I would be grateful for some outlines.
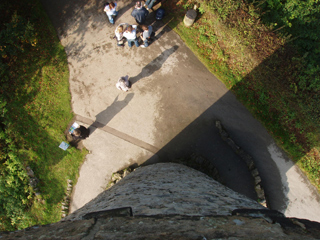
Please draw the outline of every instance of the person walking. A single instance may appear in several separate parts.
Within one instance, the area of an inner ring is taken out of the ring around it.
[[[123,34],[123,36],[127,39],[128,45],[131,49],[132,45],[133,41],[134,42],[137,48],[138,47],[140,46],[138,40],[136,36],[136,33],[137,25],[129,25],[126,30]]]
[[[144,44],[145,45],[141,45],[142,48],[145,48],[149,46],[149,42],[151,38],[152,30],[152,26],[142,25],[141,27],[143,31],[143,32],[140,36],[140,37],[142,40]]]
[[[119,78],[117,83],[116,86],[118,89],[126,92],[130,89],[131,85],[130,81],[127,79],[129,78],[127,74],[126,76],[122,77]]]
[[[117,10],[116,12],[117,3],[116,2],[112,2],[108,3],[108,1],[104,9],[104,10],[106,13],[111,24],[114,24],[114,19],[118,14]]]
[[[135,18],[136,22],[140,25],[144,23],[149,13],[147,9],[144,6],[143,8],[140,1],[138,1],[137,3],[136,1],[135,9],[132,11],[131,16]]]
[[[152,9],[153,5],[154,4],[156,0],[147,0],[144,5],[148,11],[149,10]]]

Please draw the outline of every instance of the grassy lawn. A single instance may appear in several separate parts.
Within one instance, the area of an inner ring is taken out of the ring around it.
[[[298,47],[290,37],[279,34],[278,29],[265,26],[251,5],[242,5],[238,8],[227,4],[235,2],[226,0],[219,5],[235,9],[226,14],[220,9],[220,14],[216,11],[210,11],[205,3],[210,1],[199,0],[200,6],[196,20],[192,27],[188,28],[183,25],[183,18],[187,10],[193,8],[194,2],[185,0],[176,1],[164,1],[164,8],[168,9],[164,21],[168,22],[170,27],[177,32],[188,46],[207,67],[216,76],[230,89],[255,117],[261,121],[280,147],[282,147],[293,160],[307,175],[313,184],[320,188],[320,91],[305,86],[304,79],[311,79],[319,69],[314,69],[310,71],[310,76],[305,75],[305,65],[308,65],[306,56],[311,55],[311,50],[307,51]]]
[[[1,222],[0,231],[19,229],[38,224],[47,224],[61,220],[61,204],[67,190],[67,179],[71,179],[75,183],[78,176],[78,170],[83,161],[87,151],[81,151],[70,147],[65,151],[59,148],[59,144],[66,140],[64,132],[73,117],[71,106],[71,98],[69,90],[69,74],[66,54],[52,25],[38,1],[31,2],[27,1],[4,1],[1,6],[6,8],[7,12],[1,19],[2,23],[10,23],[6,28],[13,28],[1,39],[2,59],[1,63],[4,68],[1,77],[1,104],[6,103],[2,110],[1,123],[4,136],[1,143],[1,170],[2,176],[1,181],[6,187],[1,187],[1,209],[0,214]],[[26,166],[30,166],[39,182],[35,190],[30,187],[25,172]],[[24,19],[29,25],[31,30],[19,29]],[[3,24],[1,30],[5,29]]]

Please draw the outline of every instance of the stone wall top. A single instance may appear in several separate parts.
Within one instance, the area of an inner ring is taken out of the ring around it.
[[[244,208],[265,209],[260,204],[226,187],[204,174],[200,172],[180,164],[172,163],[159,163],[153,165],[142,167],[137,169],[118,182],[112,187],[101,194],[82,208],[78,210],[66,217],[67,220],[74,219],[81,219],[86,213],[124,207],[131,207],[134,215],[143,215],[147,216],[154,215],[167,215],[174,214],[194,216],[223,215],[231,215],[232,210]]]

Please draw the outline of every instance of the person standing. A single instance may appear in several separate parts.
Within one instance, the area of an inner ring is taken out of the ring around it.
[[[142,48],[145,48],[149,46],[149,42],[151,37],[152,31],[152,26],[142,25],[141,27],[143,31],[143,32],[140,36],[140,37],[142,40],[144,44],[145,45],[141,45]]]
[[[118,89],[126,92],[130,89],[131,85],[129,80],[127,79],[129,78],[127,74],[126,76],[122,77],[119,78],[117,83],[116,86]]]
[[[136,1],[135,9],[132,11],[131,16],[135,18],[136,22],[139,24],[143,24],[145,22],[146,18],[147,17],[149,13],[147,9],[144,6],[143,8],[140,1],[138,1],[137,3]]]
[[[148,11],[149,10],[152,9],[153,5],[154,4],[156,0],[147,0],[144,5]]]
[[[133,41],[134,42],[137,48],[138,46],[139,48],[139,43],[137,37],[136,38],[136,33],[137,25],[130,25],[126,28],[128,29],[123,33],[123,36],[127,39],[128,45],[131,49],[132,45]]]
[[[115,18],[118,14],[117,10],[116,12],[117,3],[115,2],[109,2],[111,3],[107,3],[104,9],[104,10],[106,13],[111,24],[114,24],[114,16]]]

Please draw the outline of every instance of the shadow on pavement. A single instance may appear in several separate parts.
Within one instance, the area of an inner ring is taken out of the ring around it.
[[[120,8],[117,8],[118,14],[115,20],[117,21],[122,15],[128,11],[130,11],[130,15],[131,13],[131,12],[135,5],[135,1],[134,1],[130,3],[124,7]],[[120,23],[115,23],[115,25],[118,24]]]
[[[108,121],[109,123],[113,117],[117,114],[124,108],[125,108],[132,99],[134,95],[133,93],[128,93],[130,94],[127,94],[124,100],[120,101],[118,99],[118,95],[115,99],[111,105],[109,106],[103,111],[96,115],[96,119],[94,123],[90,126],[89,125],[90,135],[98,128],[102,128],[107,125]]]
[[[144,67],[143,68],[141,72],[136,76],[130,78],[131,85],[137,82],[143,78],[147,77],[151,75],[162,67],[163,63],[167,60],[169,56],[175,52],[179,47],[178,46],[174,46],[169,49],[168,49],[163,52],[151,62]]]
[[[253,159],[260,174],[268,203],[270,208],[276,210],[282,211],[287,207],[286,198],[283,192],[283,185],[279,171],[270,154],[267,148],[264,137],[255,133],[260,132],[262,127],[240,103],[234,104],[235,96],[230,92],[228,92],[217,101],[171,140],[151,158],[142,164],[143,166],[161,162],[176,162],[177,159],[189,159],[191,155],[197,155],[210,161],[218,170],[222,184],[252,199],[257,200],[253,178],[244,162],[221,137],[218,130],[215,125],[215,120],[220,120],[223,125],[236,144],[241,147],[244,151],[250,154]],[[167,128],[171,128],[167,124],[163,129],[159,128],[156,133],[160,134]],[[248,112],[244,116],[238,113],[240,111]],[[248,132],[248,124],[252,128]],[[160,138],[160,136],[155,136],[155,139]],[[164,112],[164,118],[168,117]]]

